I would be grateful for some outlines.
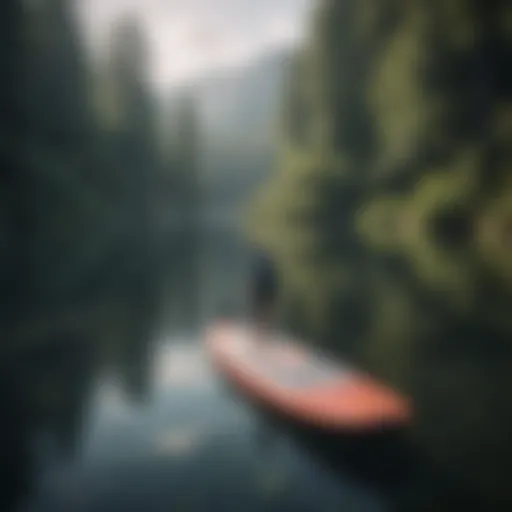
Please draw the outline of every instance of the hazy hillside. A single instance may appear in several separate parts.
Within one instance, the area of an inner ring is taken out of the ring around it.
[[[289,53],[279,53],[266,55],[256,62],[241,68],[220,73],[207,77],[196,87],[200,97],[209,146],[241,144],[248,146],[256,145],[258,147],[265,143],[269,145],[273,143],[276,132],[276,123],[280,100],[281,85],[289,58]]]
[[[202,126],[202,150],[203,174],[207,200],[211,206],[226,208],[231,212],[240,201],[244,202],[248,195],[265,177],[272,169],[274,161],[283,81],[286,75],[291,55],[290,51],[263,55],[259,60],[241,68],[220,71],[205,76],[194,85]],[[165,117],[173,117],[175,101],[183,92],[174,90],[169,98]]]

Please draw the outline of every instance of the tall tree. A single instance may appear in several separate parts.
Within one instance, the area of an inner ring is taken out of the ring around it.
[[[23,149],[23,137],[25,133],[27,119],[23,91],[25,76],[27,48],[23,36],[25,19],[21,3],[17,0],[7,0],[0,5],[0,67],[3,71],[3,78],[0,84],[0,229],[1,243],[5,249],[0,256],[0,281],[2,290],[1,301],[2,320],[6,321],[11,317],[22,301],[20,290],[23,281],[24,267],[23,257],[24,253],[24,233],[27,223],[25,196],[25,187],[22,164],[19,157],[20,153]]]
[[[152,97],[147,82],[147,52],[143,35],[136,20],[128,17],[118,23],[112,35],[109,71],[111,76],[113,99],[117,103],[118,123],[112,137],[118,167],[120,174],[119,178],[123,183],[125,198],[135,214],[133,222],[139,222],[146,218],[150,204],[150,195],[154,190],[157,145],[155,129],[156,122],[154,114]]]
[[[50,0],[46,2],[31,2],[27,17],[27,37],[30,50],[27,63],[28,81],[27,99],[30,103],[31,125],[33,135],[39,142],[64,153],[83,155],[91,127],[89,96],[85,54],[79,36],[78,24],[74,18],[69,0]]]
[[[507,62],[511,54],[510,26],[503,21],[511,11],[505,2],[400,2],[384,0],[326,0],[319,6],[305,56],[305,72],[293,81],[291,107],[297,116],[307,109],[306,132],[312,135],[308,146],[300,141],[294,123],[285,123],[285,140],[280,167],[262,203],[267,210],[259,230],[284,268],[284,293],[302,313],[303,328],[311,335],[399,385],[411,394],[416,407],[419,445],[440,470],[486,496],[487,503],[512,503],[503,474],[508,474],[511,454],[501,453],[494,432],[505,433],[512,425],[512,411],[499,387],[509,380],[501,362],[512,360],[509,342],[512,326],[508,312],[512,304],[512,261],[507,243],[511,216],[510,131],[511,72]],[[456,419],[448,412],[455,409],[465,412]],[[475,418],[474,429],[467,428],[467,418]],[[473,389],[472,400],[467,400],[467,389]],[[486,460],[485,471],[477,460]],[[475,445],[480,452],[469,455]]]

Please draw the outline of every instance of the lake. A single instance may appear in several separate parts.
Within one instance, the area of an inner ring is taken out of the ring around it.
[[[4,445],[2,467],[2,500],[9,508],[23,512],[180,511],[238,510],[255,511],[387,511],[385,497],[348,474],[332,471],[282,430],[267,423],[259,414],[227,391],[213,371],[203,347],[202,331],[222,306],[243,311],[244,274],[247,260],[245,247],[233,233],[218,232],[178,245],[162,258],[164,264],[150,268],[151,286],[132,285],[106,302],[105,313],[96,320],[54,332],[45,343],[13,358],[0,389],[0,404],[3,420],[0,441]]]

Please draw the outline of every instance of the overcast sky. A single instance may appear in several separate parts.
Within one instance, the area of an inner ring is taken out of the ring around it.
[[[294,44],[304,35],[308,9],[312,0],[78,0],[80,17],[89,40],[97,52],[106,48],[106,39],[113,23],[123,15],[133,12],[140,20],[141,26],[147,37],[151,56],[150,63],[151,79],[155,86],[161,90],[190,79],[210,69],[243,64],[273,48],[280,48]]]

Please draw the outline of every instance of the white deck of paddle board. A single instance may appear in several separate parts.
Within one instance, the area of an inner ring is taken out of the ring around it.
[[[273,333],[268,335],[264,340],[257,338],[254,331],[250,328],[238,328],[233,331],[227,351],[231,360],[242,367],[247,371],[261,379],[270,381],[283,387],[296,389],[318,387],[334,382],[339,384],[340,380],[348,378],[352,372],[340,363],[334,363],[295,343],[281,334]]]

